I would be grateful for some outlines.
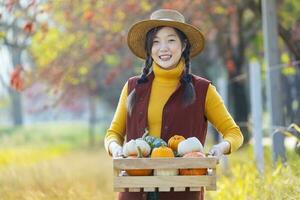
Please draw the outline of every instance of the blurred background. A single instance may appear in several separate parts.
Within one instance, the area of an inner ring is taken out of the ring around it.
[[[126,32],[134,22],[144,19],[148,19],[151,12],[159,8],[168,8],[177,9],[185,15],[187,21],[198,27],[206,35],[206,48],[192,63],[192,72],[211,80],[222,96],[230,112],[242,130],[245,139],[243,147],[237,152],[223,159],[219,167],[218,178],[218,191],[206,193],[206,199],[300,199],[299,167],[300,109],[300,1],[294,0],[221,0],[217,1],[189,0],[154,1],[142,0],[0,0],[0,199],[114,199],[117,194],[113,192],[112,183],[113,172],[111,159],[104,150],[103,139],[112,119],[122,87],[130,76],[140,74],[143,61],[133,56],[126,44]],[[219,140],[218,134],[211,126],[206,149]]]

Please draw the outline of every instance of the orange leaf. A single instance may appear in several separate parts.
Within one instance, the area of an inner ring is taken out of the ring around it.
[[[32,22],[27,22],[23,28],[24,32],[27,33],[32,33],[33,29],[33,25]]]
[[[22,68],[18,68],[14,69],[11,75],[10,80],[10,86],[15,90],[21,92],[19,91],[23,91],[24,87],[24,82],[21,76],[22,76]]]
[[[94,12],[89,10],[87,11],[85,11],[83,17],[83,19],[87,21],[91,21],[94,16]]]

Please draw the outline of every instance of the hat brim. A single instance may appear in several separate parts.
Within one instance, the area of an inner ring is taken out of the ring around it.
[[[166,26],[176,28],[182,31],[187,37],[191,45],[190,56],[191,58],[197,55],[203,50],[205,42],[204,36],[199,29],[195,27],[192,25],[176,21],[162,20],[145,20],[139,22],[135,24],[129,29],[127,38],[127,42],[130,49],[137,57],[144,59],[146,58],[145,43],[146,35],[148,31],[155,27]]]

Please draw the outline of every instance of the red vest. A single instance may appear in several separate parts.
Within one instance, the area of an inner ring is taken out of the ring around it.
[[[192,74],[192,82],[194,86],[196,96],[195,103],[184,107],[183,100],[183,87],[180,83],[174,92],[170,97],[163,108],[161,132],[161,138],[167,142],[169,138],[176,134],[182,135],[186,138],[191,137],[197,137],[204,146],[207,130],[207,120],[204,114],[205,110],[205,102],[207,90],[210,83],[210,81]],[[152,72],[148,77],[148,82],[141,84],[137,84],[137,79],[140,77],[133,77],[128,80],[128,95],[135,87],[137,98],[131,114],[130,116],[127,112],[126,125],[126,133],[127,141],[138,138],[142,136],[147,125],[148,107],[154,74]],[[160,200],[178,199],[193,200],[203,199],[203,192],[163,192],[158,194]],[[120,194],[119,199],[124,200],[135,200],[146,199],[146,193],[124,192]]]

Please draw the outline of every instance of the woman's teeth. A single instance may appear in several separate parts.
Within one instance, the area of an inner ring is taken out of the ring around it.
[[[159,56],[159,57],[162,61],[166,61],[170,60],[172,56],[170,55],[166,55],[162,56]]]

